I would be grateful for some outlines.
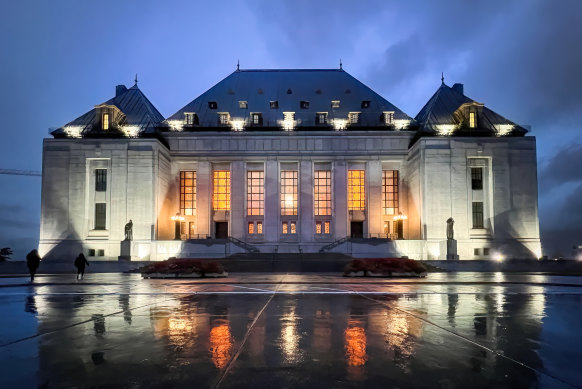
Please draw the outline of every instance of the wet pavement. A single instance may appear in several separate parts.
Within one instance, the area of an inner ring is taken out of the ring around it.
[[[423,279],[354,279],[323,275],[246,274],[225,279],[184,280],[150,280],[135,274],[89,274],[78,283],[72,275],[41,275],[30,285],[24,277],[0,277],[0,387],[140,387],[271,387],[275,388],[420,387],[582,387],[582,338],[579,331],[582,321],[582,277],[492,273],[434,273]]]

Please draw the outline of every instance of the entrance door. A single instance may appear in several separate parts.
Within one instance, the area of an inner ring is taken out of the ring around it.
[[[220,239],[227,239],[228,237],[228,222],[216,222],[215,238]]]
[[[363,238],[363,222],[359,221],[361,222],[351,222],[351,237],[354,238]]]

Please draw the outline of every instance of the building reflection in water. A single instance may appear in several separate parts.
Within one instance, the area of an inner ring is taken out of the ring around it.
[[[212,324],[209,336],[210,346],[210,350],[212,361],[217,368],[221,369],[225,367],[232,356],[233,346],[233,341],[230,328],[229,321],[228,319],[215,319]]]
[[[332,343],[331,341],[332,331],[331,327],[332,323],[330,311],[326,310],[317,310],[315,316],[313,323],[313,347],[314,351],[319,353],[326,354],[331,350]]]
[[[363,381],[366,377],[365,365],[368,359],[366,351],[367,343],[366,330],[365,332],[364,324],[360,319],[349,318],[344,333],[344,346],[347,366],[346,367],[347,379],[351,381]]]
[[[303,352],[300,348],[300,344],[301,336],[298,330],[298,317],[296,314],[296,300],[289,300],[289,304],[285,309],[284,313],[280,319],[281,323],[281,333],[279,341],[282,353],[283,362],[287,364],[294,364],[302,361],[303,357]]]
[[[130,295],[128,294],[121,294],[119,297],[119,306],[120,308],[123,312],[123,317],[125,322],[130,325],[132,324],[132,315],[130,307]]]

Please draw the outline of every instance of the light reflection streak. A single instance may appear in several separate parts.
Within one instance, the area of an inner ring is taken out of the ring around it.
[[[298,318],[296,315],[296,308],[294,305],[289,307],[287,312],[281,317],[281,332],[280,341],[284,359],[288,363],[298,363],[302,358],[302,352],[299,347],[299,343],[301,337],[298,331]]]
[[[210,351],[213,363],[217,368],[221,369],[225,367],[230,359],[232,354],[233,342],[229,322],[227,319],[217,319],[209,334],[210,346]]]
[[[365,330],[357,320],[349,320],[348,325],[344,332],[345,338],[345,348],[348,366],[362,366],[367,362],[366,345],[367,340]]]

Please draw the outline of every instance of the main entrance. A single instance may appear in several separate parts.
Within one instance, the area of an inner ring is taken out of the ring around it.
[[[228,237],[228,222],[216,222],[215,225],[215,238],[218,239],[227,239]]]
[[[363,222],[360,221],[358,222],[351,221],[351,238],[363,238]]]

